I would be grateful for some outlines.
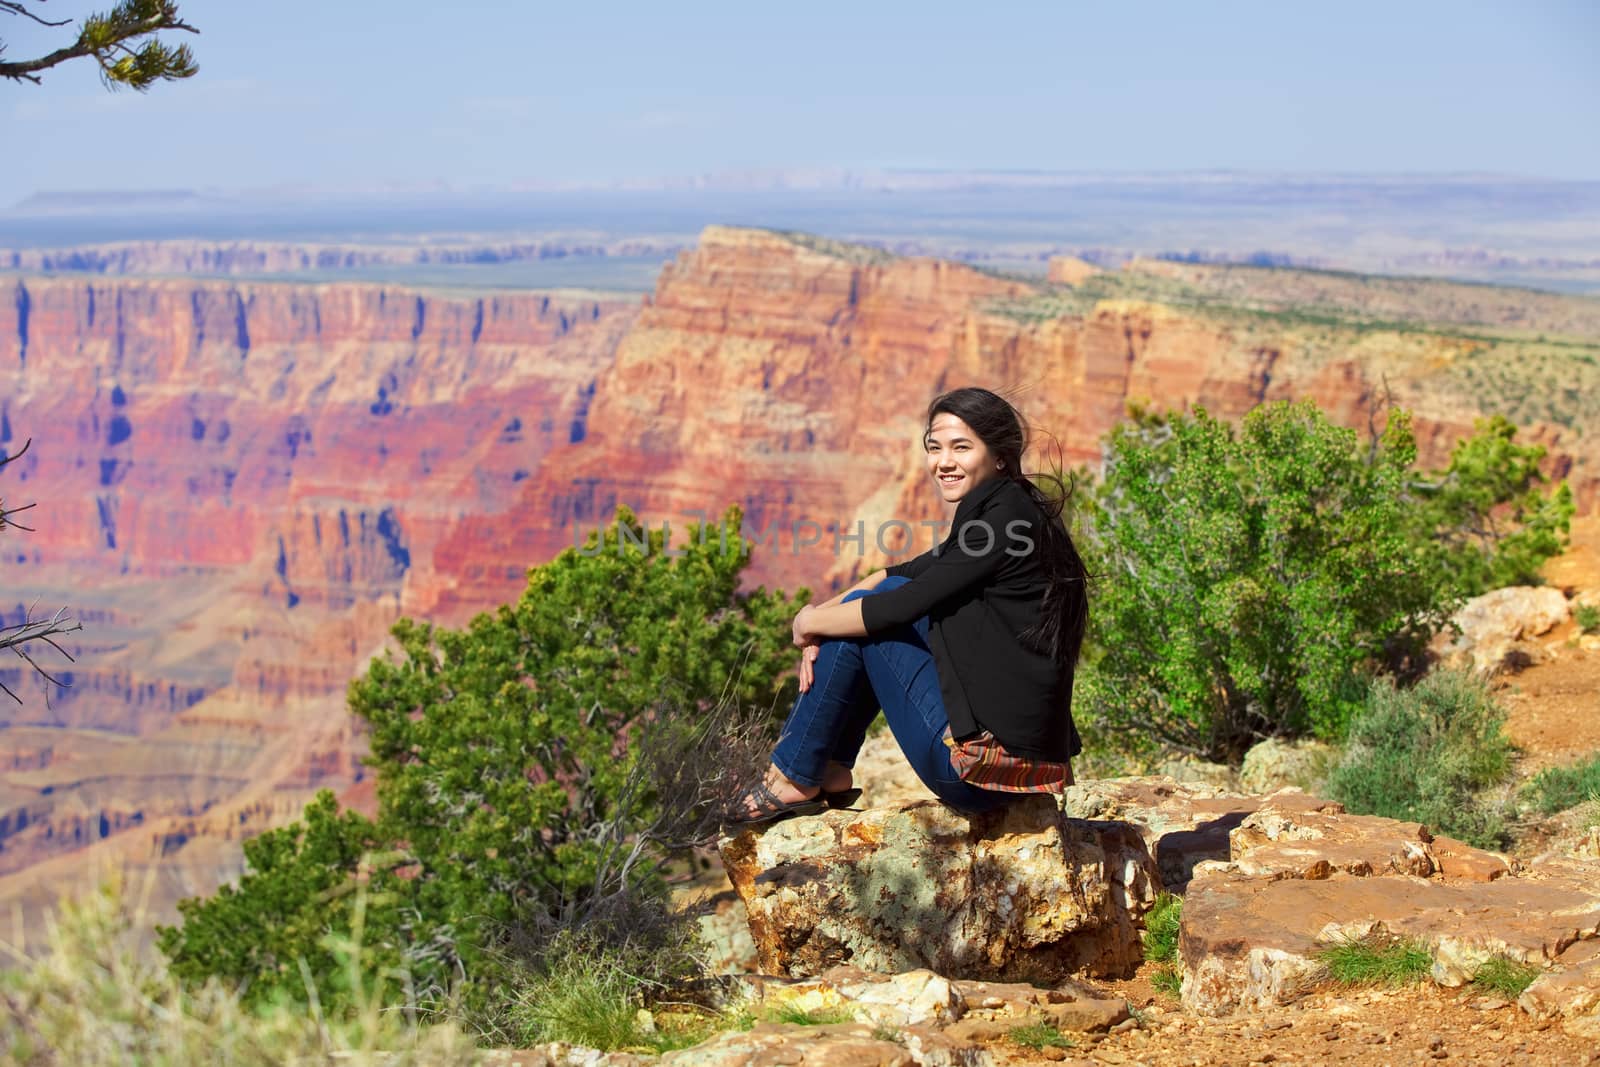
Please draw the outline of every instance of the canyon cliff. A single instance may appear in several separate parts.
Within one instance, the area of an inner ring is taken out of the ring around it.
[[[0,448],[34,447],[6,473],[5,497],[38,500],[37,534],[4,533],[0,605],[11,622],[32,602],[70,605],[84,621],[66,691],[0,713],[0,903],[37,908],[106,859],[153,873],[158,909],[237,873],[240,839],[292,817],[315,789],[359,782],[361,736],[343,707],[343,691],[401,613],[453,624],[520,593],[528,567],[551,558],[626,504],[653,528],[741,504],[746,533],[771,536],[756,552],[746,583],[826,590],[931,540],[929,528],[882,526],[937,518],[918,443],[922,407],[941,388],[977,382],[1005,390],[1058,445],[1064,464],[1094,466],[1103,434],[1134,404],[1240,415],[1265,399],[1312,397],[1339,419],[1362,428],[1385,397],[1415,411],[1424,463],[1439,465],[1478,415],[1506,409],[1551,449],[1549,464],[1593,507],[1600,475],[1585,437],[1592,364],[1563,363],[1595,348],[1594,302],[1438,283],[1398,296],[1378,280],[1346,292],[1323,275],[1137,262],[1115,273],[1061,267],[1049,283],[793,235],[715,227],[665,269],[647,300],[512,293],[467,297],[386,287],[25,276],[0,280]],[[1548,367],[1555,399],[1539,405],[1498,385],[1520,367]]]

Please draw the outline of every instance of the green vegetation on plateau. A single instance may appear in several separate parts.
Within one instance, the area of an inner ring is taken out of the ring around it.
[[[1309,367],[1352,355],[1371,364],[1372,379],[1408,380],[1419,392],[1521,425],[1544,421],[1580,433],[1600,432],[1600,408],[1590,399],[1600,394],[1600,299],[1446,281],[1318,271],[1151,263],[1093,275],[1074,286],[1044,286],[1028,297],[990,302],[985,310],[1027,324],[1087,316],[1103,301],[1138,301],[1174,309],[1227,330],[1241,350],[1271,348]]]

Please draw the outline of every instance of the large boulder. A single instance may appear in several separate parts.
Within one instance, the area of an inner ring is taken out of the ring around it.
[[[925,967],[950,978],[1054,984],[1073,974],[1119,975],[1131,972],[1142,959],[1139,920],[1161,887],[1142,837],[1127,824],[1066,818],[1050,797],[1030,797],[992,814],[964,816],[934,801],[797,818],[723,839],[720,846],[724,865],[745,906],[765,974],[813,978],[842,963],[887,974]]]
[[[1435,641],[1434,650],[1449,666],[1470,667],[1484,673],[1518,670],[1548,658],[1549,653],[1531,639],[1545,634],[1569,618],[1570,609],[1566,596],[1560,589],[1549,587],[1507,587],[1468,600],[1451,619],[1455,633],[1442,635]]]

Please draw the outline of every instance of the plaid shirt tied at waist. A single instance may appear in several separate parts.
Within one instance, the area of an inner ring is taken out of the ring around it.
[[[1060,794],[1066,786],[1074,784],[1070,763],[1037,760],[1011,755],[989,731],[985,730],[975,736],[957,741],[947,725],[943,737],[944,744],[949,748],[952,766],[963,780],[972,785],[989,790],[1019,793],[1041,793]]]

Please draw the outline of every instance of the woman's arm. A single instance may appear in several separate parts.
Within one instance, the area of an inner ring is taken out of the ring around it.
[[[842,591],[833,598],[819,605],[814,606],[820,609],[839,605],[848,594],[860,590],[872,591],[888,574],[887,569],[881,569],[870,574],[854,585]]]
[[[815,644],[820,638],[865,636],[867,632],[862,620],[862,604],[867,597],[849,602],[802,608],[794,620],[793,629],[794,644],[802,648]]]
[[[857,590],[874,590],[887,575],[887,571],[881,569],[870,574],[857,583],[823,604],[803,607],[794,620],[793,635],[795,645],[802,647],[815,644],[817,640],[826,637],[864,636],[866,632],[861,623],[860,600],[843,603],[845,597]]]
[[[827,625],[851,625],[848,611],[840,618],[835,618],[841,608],[854,609],[855,626],[860,627],[859,601],[852,601],[848,606],[842,603],[844,597],[857,590],[874,590],[887,575],[887,570],[877,570],[823,604],[803,607],[794,620],[793,636],[795,645],[802,648],[802,657],[799,669],[799,687],[801,692],[807,691],[813,682],[812,665],[818,653],[817,640],[825,636],[848,636],[865,634],[864,628],[836,634],[832,630],[814,631],[816,612],[827,612],[822,621]]]

